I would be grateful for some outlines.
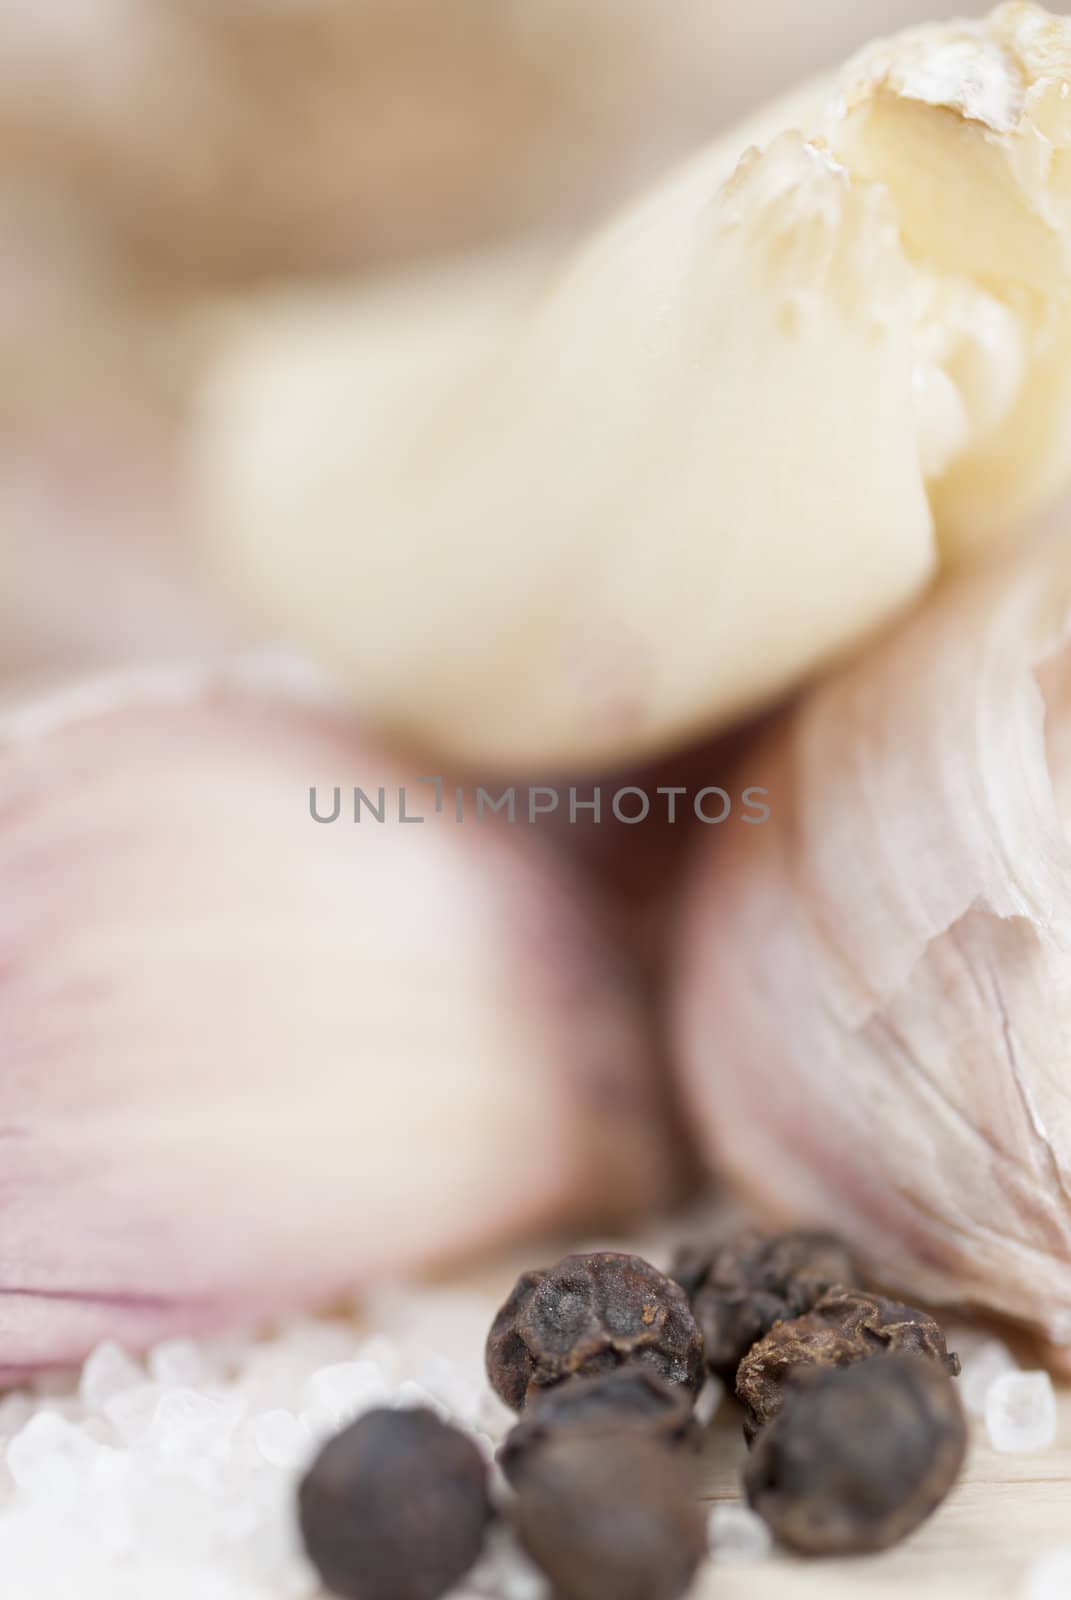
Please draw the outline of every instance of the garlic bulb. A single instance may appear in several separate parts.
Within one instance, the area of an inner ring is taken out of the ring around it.
[[[1071,74],[1071,22],[1013,3],[983,23],[921,29],[863,54],[824,90],[806,91],[711,148],[553,269],[517,256],[383,288],[264,302],[214,323],[191,452],[208,558],[262,617],[301,636],[374,719],[410,738],[490,766],[585,765],[633,759],[754,710],[866,635],[925,588],[941,557],[957,559],[1045,498],[1071,467],[1067,154],[1071,125],[1061,92]]]
[[[0,1374],[76,1359],[105,1336],[136,1346],[176,1332],[235,1325],[287,1306],[326,1301],[377,1273],[396,1274],[534,1227],[629,1211],[664,1196],[666,1171],[656,1089],[648,1082],[644,1030],[627,976],[606,953],[589,910],[536,842],[492,818],[457,825],[449,808],[436,817],[426,785],[327,711],[168,673],[153,681],[90,685],[74,697],[8,710],[0,742],[0,1118],[5,1148],[0,1211]],[[352,821],[352,784],[386,800],[385,820]],[[309,788],[330,817],[334,785],[343,787],[337,824],[312,820]],[[428,816],[421,826],[397,822],[401,786],[408,814]]]
[[[770,822],[703,846],[679,932],[676,1018],[683,1078],[702,1136],[719,1167],[771,1212],[829,1223],[852,1238],[881,1278],[935,1301],[967,1301],[1022,1320],[1071,1348],[1071,599],[1071,543],[1062,533],[942,587],[926,607],[862,660],[814,691],[745,760],[747,781],[769,785]]]

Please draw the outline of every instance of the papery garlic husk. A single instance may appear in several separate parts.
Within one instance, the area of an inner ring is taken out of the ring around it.
[[[124,417],[118,438],[105,449],[85,436],[90,430],[81,424],[81,440],[54,436],[35,447],[0,448],[0,684],[108,670],[121,665],[218,657],[247,645],[239,622],[189,561],[174,487],[158,464],[159,444],[148,429],[129,425]],[[76,409],[66,419],[71,433],[80,422]]]
[[[669,1164],[642,1018],[629,976],[608,954],[584,894],[524,827],[434,813],[423,766],[407,768],[325,709],[168,674],[99,685],[6,714],[0,758],[0,1374],[74,1360],[106,1336],[136,1347],[175,1332],[251,1323],[268,1312],[325,1302],[377,1276],[400,1274],[530,1229],[625,1215],[665,1197]],[[386,790],[387,820],[352,823],[352,785]],[[312,819],[308,788],[317,785],[320,814],[331,815],[333,785],[343,786],[341,818],[331,826]],[[402,784],[409,815],[428,815],[423,825],[396,821]]]
[[[746,780],[769,786],[770,821],[705,844],[692,878],[676,947],[676,1033],[681,1076],[701,1137],[718,1168],[771,1214],[829,1224],[857,1245],[880,1280],[935,1302],[967,1302],[1020,1320],[1071,1349],[1071,540],[1062,533],[951,583],[864,659],[811,693],[744,762]]]
[[[1071,73],[1071,22],[1013,3],[983,22],[917,30],[863,54],[826,90],[803,91],[715,145],[555,267],[515,256],[383,287],[253,302],[211,325],[191,454],[207,557],[258,614],[302,637],[376,721],[488,767],[592,765],[632,760],[757,709],[866,636],[923,590],[939,565],[986,544],[1053,491],[1071,467],[1071,331],[1067,165],[1071,117],[1060,94]]]

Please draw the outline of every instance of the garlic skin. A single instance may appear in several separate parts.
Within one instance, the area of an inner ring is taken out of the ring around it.
[[[1028,1323],[1056,1345],[1071,1347],[1071,762],[1071,541],[1060,532],[941,588],[921,611],[864,658],[812,692],[746,760],[746,780],[770,786],[771,821],[701,851],[678,929],[675,1017],[682,1083],[712,1162],[767,1212],[836,1227],[850,1238],[880,1279],[933,1302],[968,1302]]]
[[[0,452],[0,684],[113,669],[122,664],[223,658],[248,644],[237,621],[194,567],[178,525],[174,492],[154,458],[152,429],[131,427],[122,432],[123,447],[103,450],[83,439],[76,448],[55,440],[49,450]]]
[[[629,979],[604,949],[593,913],[539,842],[504,823],[438,819],[412,773],[322,706],[286,703],[248,689],[169,674],[88,686],[75,696],[8,710],[0,747],[0,1117],[5,1147],[0,1210],[0,1376],[76,1360],[104,1337],[138,1347],[172,1334],[246,1324],[287,1307],[325,1303],[378,1275],[396,1276],[529,1229],[626,1214],[666,1197],[668,1164],[642,1017]],[[430,812],[424,825],[371,822],[315,823],[307,790],[315,783],[327,813],[334,784],[386,785],[390,818],[404,782],[410,814]]]
[[[974,552],[1052,492],[1071,466],[1068,287],[1059,87],[1071,71],[1071,23],[1013,4],[984,22],[914,31],[852,62],[836,82],[804,89],[711,147],[555,267],[514,255],[387,288],[274,299],[211,323],[191,445],[192,474],[206,560],[257,616],[302,638],[370,717],[409,740],[499,769],[599,766],[643,758],[758,709],[863,639],[925,589],[940,562]]]

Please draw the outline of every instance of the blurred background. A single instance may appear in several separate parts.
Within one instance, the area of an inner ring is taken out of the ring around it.
[[[838,61],[865,40],[935,14],[929,0],[830,0],[817,10],[784,0],[449,0],[38,0],[0,13],[0,677],[8,681],[30,672],[218,650],[239,637],[239,623],[195,578],[187,547],[179,451],[185,398],[197,370],[196,317],[221,296],[240,299],[264,286],[395,271],[404,264],[525,236],[573,230],[762,100]]]

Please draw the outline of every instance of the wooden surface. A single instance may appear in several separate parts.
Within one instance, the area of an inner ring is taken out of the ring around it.
[[[1060,1547],[1071,1549],[1071,1391],[1065,1389],[1060,1398],[1060,1428],[1053,1448],[1025,1455],[999,1454],[988,1445],[983,1424],[975,1423],[965,1476],[948,1500],[910,1540],[882,1555],[836,1561],[805,1561],[777,1554],[761,1562],[713,1564],[697,1588],[694,1600],[883,1600],[928,1597],[938,1600],[1019,1600],[1025,1570],[1038,1555]],[[704,1470],[705,1493],[713,1501],[739,1501],[739,1469],[746,1453],[734,1407],[725,1404],[711,1429]]]

